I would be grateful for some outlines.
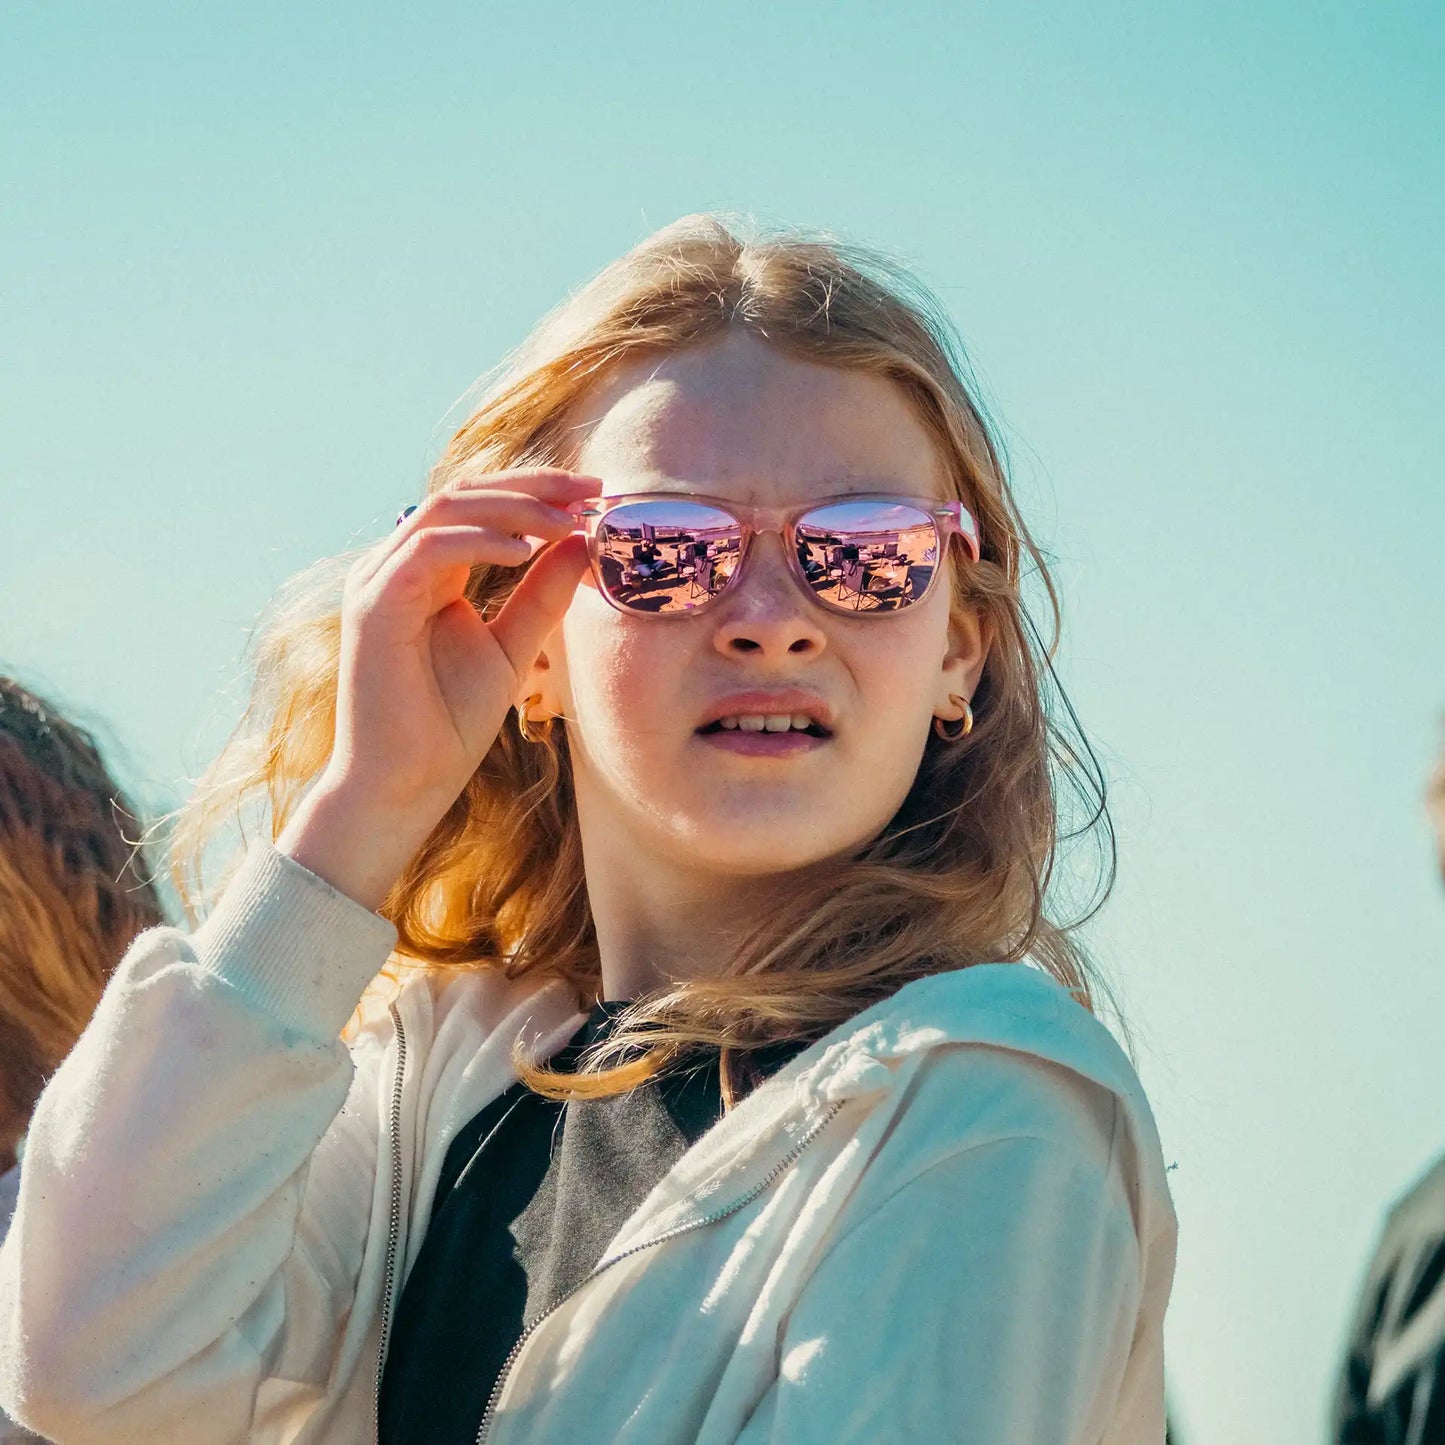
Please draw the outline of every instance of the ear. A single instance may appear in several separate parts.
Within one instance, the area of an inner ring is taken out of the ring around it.
[[[520,714],[525,713],[531,721],[542,722],[554,717],[571,715],[570,688],[562,630],[560,625],[546,639],[531,665],[521,675],[514,703]]]
[[[933,715],[943,720],[957,722],[963,715],[962,710],[950,697],[971,699],[978,685],[992,640],[992,626],[980,611],[955,609],[950,617],[946,648],[939,676]]]
[[[557,712],[549,695],[553,671],[547,647],[543,647],[530,666],[522,673],[514,703],[520,717],[540,722]]]

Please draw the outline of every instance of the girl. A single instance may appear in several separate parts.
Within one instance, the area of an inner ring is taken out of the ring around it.
[[[1081,948],[1043,909],[1057,832],[1053,733],[1018,588],[1022,559],[1041,567],[935,313],[874,261],[795,236],[748,241],[703,218],[670,227],[612,266],[543,325],[454,437],[422,505],[347,571],[339,606],[285,613],[263,647],[250,718],[183,819],[196,857],[219,816],[261,798],[270,822],[196,933],[157,929],[139,941],[37,1111],[15,1232],[0,1256],[0,1399],[64,1441],[789,1442],[1156,1442],[1163,1437],[1162,1331],[1176,1227],[1151,1113],[1128,1060],[1093,1014]],[[637,575],[631,549],[642,541],[708,564]],[[828,565],[810,576],[797,558],[800,538]]]

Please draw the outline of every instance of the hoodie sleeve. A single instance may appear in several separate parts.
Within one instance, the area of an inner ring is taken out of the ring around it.
[[[30,1127],[16,1215],[0,1255],[0,1403],[31,1427],[66,1442],[245,1441],[261,1405],[305,1414],[325,1392],[353,1298],[377,1186],[376,1090],[381,1046],[363,1037],[352,1052],[337,1037],[395,942],[391,925],[269,847],[254,851],[197,934],[162,928],[139,935],[116,972],[90,1024],[43,1093]]]
[[[913,1177],[838,1241],[823,1259],[790,1316],[779,1350],[778,1376],[740,1437],[740,1445],[826,1440],[835,1445],[927,1439],[973,1445],[1157,1444],[1164,1436],[1162,1367],[1142,1382],[1127,1378],[1141,1295],[1140,1254],[1128,1199],[1120,1182],[1091,1157],[1052,1140],[1014,1136],[982,1144],[941,1159]]]

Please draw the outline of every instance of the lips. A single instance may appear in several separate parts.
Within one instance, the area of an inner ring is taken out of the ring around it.
[[[755,719],[790,719],[795,727],[797,719],[807,719],[808,729],[795,729],[800,736],[829,737],[833,730],[832,709],[817,693],[797,689],[772,691],[757,690],[726,695],[710,705],[701,718],[696,730],[701,734],[714,735],[723,729],[724,720],[753,720],[751,725],[737,729],[758,735]],[[768,734],[772,736],[783,735],[780,729]]]
[[[700,730],[696,735],[700,743],[713,749],[748,757],[782,759],[829,746],[829,734],[791,730],[784,732],[729,730],[718,728],[714,730]]]

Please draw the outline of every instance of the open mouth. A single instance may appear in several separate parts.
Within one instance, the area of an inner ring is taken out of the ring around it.
[[[805,736],[820,740],[832,737],[831,731],[806,716],[782,716],[742,715],[722,718],[696,730],[699,736],[714,736],[720,734],[729,734],[758,737]]]

